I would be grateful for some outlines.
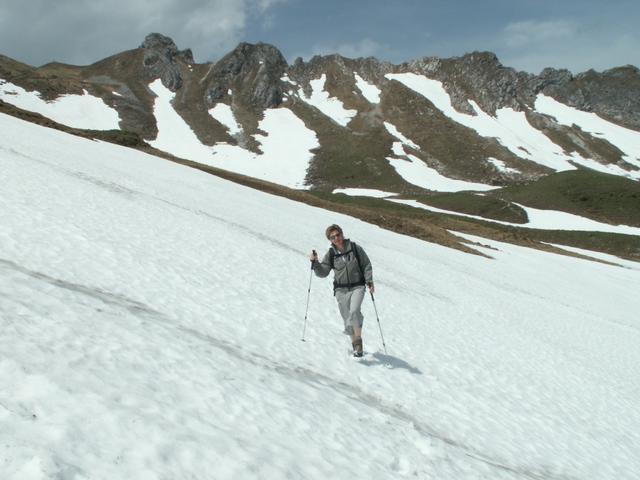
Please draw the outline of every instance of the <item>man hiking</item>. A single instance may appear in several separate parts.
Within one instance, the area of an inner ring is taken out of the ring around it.
[[[325,234],[332,244],[320,263],[315,250],[311,253],[310,258],[315,275],[322,278],[327,277],[332,269],[334,273],[334,292],[344,324],[344,331],[351,336],[354,357],[363,357],[363,344],[361,334],[363,322],[363,316],[361,312],[361,307],[364,297],[366,284],[373,295],[374,291],[371,262],[363,248],[343,236],[343,232],[340,226],[334,224],[327,227]]]

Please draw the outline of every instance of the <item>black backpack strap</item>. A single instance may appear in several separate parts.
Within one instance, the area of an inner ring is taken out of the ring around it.
[[[363,279],[364,279],[364,271],[361,264],[360,256],[358,252],[357,246],[355,242],[351,242],[351,251],[353,251],[358,265],[359,270]],[[330,247],[329,252],[329,263],[332,270],[334,267],[336,253],[333,247]],[[344,254],[340,254],[340,256],[348,254],[350,252],[345,252]]]
[[[364,272],[361,264],[360,257],[358,251],[357,246],[355,242],[351,242],[352,249],[355,255],[357,262],[359,270],[363,279],[364,279]]]

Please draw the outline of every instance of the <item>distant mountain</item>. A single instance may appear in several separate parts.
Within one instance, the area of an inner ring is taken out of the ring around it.
[[[215,63],[196,64],[190,50],[180,50],[169,37],[154,33],[147,36],[138,48],[114,55],[86,67],[52,63],[36,68],[0,55],[0,111],[36,112],[61,125],[84,130],[111,131],[111,139],[127,145],[149,145],[178,157],[322,195],[334,192],[362,192],[366,195],[400,195],[403,199],[493,219],[526,222],[528,215],[513,202],[524,197],[531,207],[561,210],[603,222],[640,226],[640,83],[640,70],[630,65],[601,72],[589,71],[574,76],[567,70],[546,69],[537,76],[503,66],[492,52],[475,52],[449,59],[428,57],[396,65],[370,58],[349,59],[338,55],[317,56],[306,62],[299,58],[290,65],[275,46],[243,43]],[[597,190],[585,189],[584,185],[598,185]],[[483,197],[466,191],[484,192]]]

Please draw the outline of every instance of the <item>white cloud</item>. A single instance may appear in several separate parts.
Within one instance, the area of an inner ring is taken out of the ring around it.
[[[259,7],[261,13],[265,12],[275,5],[279,4],[286,3],[289,1],[287,0],[250,0],[254,3]]]
[[[591,68],[602,70],[631,63],[636,65],[640,64],[640,51],[637,47],[640,42],[640,34],[636,32],[630,34],[629,29],[621,28],[610,22],[593,20],[580,22],[567,19],[556,19],[552,20],[528,20],[509,23],[502,29],[495,42],[494,49],[503,63],[520,70],[538,73],[545,67],[566,68],[575,73],[582,72]]]
[[[541,21],[529,20],[527,21],[513,22],[508,24],[503,30],[503,34],[506,45],[510,48],[518,48],[541,42],[554,42],[573,37],[577,31],[577,26],[574,22],[566,20],[553,20]]]
[[[79,64],[91,63],[117,52],[138,47],[149,32],[159,32],[172,38],[180,49],[191,48],[197,61],[202,62],[224,55],[244,37],[249,15],[267,15],[270,8],[289,0],[181,0],[114,0],[110,2],[93,2],[85,0],[73,0],[52,3],[47,0],[31,0],[27,2],[1,2],[0,7],[0,16],[5,23],[0,31],[0,44],[8,48],[2,52],[18,60],[37,65],[53,60]]]

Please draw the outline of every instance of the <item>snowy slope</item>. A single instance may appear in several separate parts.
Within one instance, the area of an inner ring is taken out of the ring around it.
[[[85,89],[82,95],[63,95],[53,101],[46,101],[41,98],[39,92],[33,91],[27,91],[20,87],[0,78],[0,99],[23,109],[39,113],[62,124],[77,128],[102,130],[119,129],[119,115],[117,111],[105,104],[103,100],[88,94]]]
[[[487,241],[492,261],[389,232],[348,217],[268,195],[125,148],[75,137],[0,115],[0,470],[1,479],[371,478],[514,479],[548,478],[635,479],[640,468],[640,332],[638,287],[640,272]],[[329,282],[313,278],[306,341],[300,342],[309,275],[308,250],[325,248],[324,226],[338,221],[372,256],[377,287],[376,301],[389,355],[383,353],[371,301],[364,303],[366,358],[360,362],[349,357]]]
[[[407,138],[392,124],[388,122],[384,122],[385,129],[399,141],[392,143],[392,152],[396,157],[386,157],[391,165],[402,178],[409,183],[430,190],[452,192],[471,190],[485,191],[498,188],[500,187],[483,184],[458,180],[446,177],[434,169],[430,167],[423,161],[414,155],[409,154],[405,151],[404,146],[419,150],[421,149],[416,143]]]
[[[326,80],[326,74],[323,74],[317,79],[309,81],[313,92],[309,97],[306,96],[303,89],[299,87],[298,94],[302,100],[315,107],[338,124],[346,127],[353,117],[357,114],[357,110],[345,109],[342,101],[337,98],[332,96],[324,89]]]
[[[185,121],[174,109],[172,103],[175,94],[161,84],[161,80],[156,80],[148,86],[157,96],[154,103],[154,113],[158,128],[158,136],[150,144],[155,147],[180,157],[231,171],[277,183],[293,188],[305,188],[304,184],[307,170],[313,154],[309,151],[319,146],[316,134],[307,128],[303,122],[288,108],[266,109],[263,117],[258,126],[266,135],[256,134],[255,139],[260,143],[263,154],[259,155],[238,146],[220,143],[212,147],[203,144]],[[230,109],[212,110],[208,112],[228,127],[232,134],[240,130],[234,127],[235,120]]]
[[[598,138],[604,139],[624,152],[624,160],[640,168],[640,132],[625,128],[600,118],[597,114],[590,112],[584,112],[563,104],[552,98],[538,93],[535,103],[535,107],[538,112],[552,116],[559,124],[569,126],[576,125],[583,130]]]
[[[582,231],[605,232],[640,236],[640,228],[626,225],[613,225],[600,222],[584,217],[560,211],[536,209],[519,204],[514,204],[524,210],[527,215],[528,221],[527,223],[520,224],[492,219],[484,217],[439,208],[424,204],[415,200],[401,199],[388,199],[391,201],[435,212],[482,220],[509,226],[522,227],[545,230],[565,230]]]
[[[484,112],[474,100],[468,100],[475,112],[475,116],[459,112],[453,106],[449,95],[441,82],[414,73],[386,74],[386,78],[397,81],[426,98],[447,117],[475,131],[482,137],[494,137],[505,147],[517,156],[540,164],[558,171],[571,170],[576,168],[571,162],[599,171],[640,180],[640,170],[628,171],[616,165],[604,165],[592,159],[585,158],[576,152],[566,152],[558,145],[554,143],[542,132],[532,126],[528,121],[524,112],[519,112],[509,108],[501,108],[496,111],[495,117]],[[625,154],[624,159],[636,168],[640,166],[640,133],[606,121],[594,114],[574,109],[543,95],[538,95],[535,104],[536,111],[552,116],[562,125],[576,125],[598,138],[604,139],[622,150]]]
[[[400,82],[426,98],[445,115],[455,121],[476,131],[480,136],[489,137],[494,137],[504,146],[517,156],[530,160],[558,171],[575,169],[561,148],[555,144],[541,132],[536,129],[529,124],[523,112],[517,112],[509,108],[499,109],[494,117],[481,110],[476,102],[468,100],[477,115],[470,115],[459,112],[453,107],[450,96],[443,87],[442,82],[412,73],[402,73],[400,74],[385,74],[386,78]]]

